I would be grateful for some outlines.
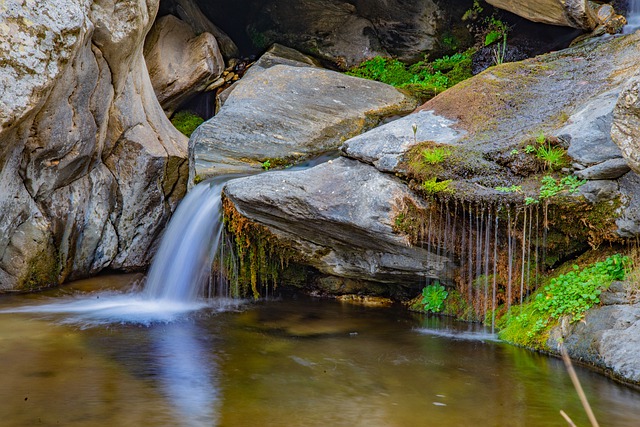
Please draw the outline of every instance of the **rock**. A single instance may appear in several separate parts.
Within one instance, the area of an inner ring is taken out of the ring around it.
[[[569,144],[568,153],[575,161],[585,166],[591,165],[622,157],[621,151],[611,139],[610,132],[613,119],[613,111],[620,93],[619,89],[606,92],[589,100],[577,111],[570,116],[565,126],[554,132],[555,136]]]
[[[575,172],[575,175],[581,179],[594,180],[599,180],[616,179],[631,171],[626,160],[621,158],[616,159],[611,159],[585,169]]]
[[[640,132],[637,131],[640,129],[640,72],[628,81],[619,97],[614,111],[613,124],[611,130],[611,136],[614,142],[620,147],[622,154],[627,160],[629,165],[636,173],[640,173]]]
[[[394,284],[401,283],[419,283],[427,277],[439,277],[446,267],[448,260],[424,249],[408,245],[407,239],[393,232],[394,216],[408,200],[421,206],[421,202],[395,177],[378,172],[375,168],[353,160],[343,158],[301,171],[277,171],[230,181],[224,191],[240,213],[252,221],[265,226],[273,233],[293,247],[304,257],[306,262],[323,273],[345,278]]]
[[[487,0],[488,3],[496,7],[507,10],[515,14],[532,21],[555,25],[567,26],[590,31],[597,26],[595,13],[591,8],[587,0]]]
[[[214,36],[209,33],[203,33],[197,36],[186,23],[171,15],[158,19],[147,36],[144,47],[144,55],[153,87],[159,102],[169,117],[183,102],[203,91],[220,76],[225,67],[223,59]]]
[[[640,346],[640,304],[626,305],[608,305],[592,309],[587,312],[584,320],[568,326],[563,334],[556,330],[552,331],[552,337],[548,342],[549,347],[555,351],[559,351],[560,342],[565,347],[572,358],[598,366],[610,372],[616,377],[636,383],[640,383],[640,354],[637,350]]]
[[[338,148],[343,141],[375,125],[384,117],[408,112],[415,107],[414,101],[392,87],[381,83],[365,80],[318,68],[276,65],[259,72],[246,75],[229,95],[219,113],[196,130],[190,138],[191,176],[204,177],[232,173],[249,173],[259,171],[264,161],[269,160],[272,166],[285,165],[316,156]]]
[[[619,186],[616,181],[608,180],[592,180],[579,187],[579,192],[590,202],[595,204],[600,202],[612,200],[619,196]]]
[[[147,267],[159,234],[186,188],[186,139],[173,128],[156,101],[142,54],[142,43],[157,9],[157,2],[140,1],[120,2],[94,1],[26,2],[9,0],[0,12],[0,55],[8,60],[0,71],[0,123],[0,281],[3,289],[35,288],[93,274],[106,268],[129,270]]]
[[[347,2],[338,0],[301,0],[293,2],[285,0],[270,0],[261,4],[259,10],[253,15],[257,18],[248,25],[248,33],[252,36],[255,46],[264,48],[274,43],[284,44],[306,53],[312,53],[321,58],[340,62],[343,67],[350,67],[356,65],[366,59],[379,55],[389,56],[381,45],[372,22],[358,15],[355,6]]]
[[[407,150],[418,142],[425,141],[432,141],[445,144],[452,144],[458,141],[466,132],[462,130],[453,128],[455,121],[437,115],[432,111],[422,110],[373,129],[365,133],[348,140],[342,145],[341,150],[346,156],[374,165],[379,171],[392,173],[400,172],[399,164]],[[416,132],[414,136],[413,130],[415,125]]]
[[[640,176],[633,172],[629,172],[619,180],[620,190],[620,197],[622,204],[620,211],[620,215],[616,222],[618,229],[617,233],[623,237],[634,238],[640,235],[640,190]]]
[[[215,37],[223,57],[228,60],[232,58],[237,58],[241,55],[239,49],[230,37],[218,27],[212,23],[202,11],[195,0],[168,0],[163,2],[163,7],[166,13],[170,13],[179,18],[190,26],[197,36],[207,32]]]

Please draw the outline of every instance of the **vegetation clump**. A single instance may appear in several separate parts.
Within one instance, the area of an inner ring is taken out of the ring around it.
[[[204,121],[203,118],[189,111],[180,111],[175,113],[171,119],[172,124],[182,133],[186,136],[190,137],[197,127],[201,125]]]
[[[505,340],[521,345],[538,349],[544,349],[549,332],[563,316],[568,316],[571,322],[576,322],[583,318],[586,311],[595,305],[601,303],[599,297],[602,291],[608,288],[613,280],[623,280],[630,263],[628,257],[620,254],[614,254],[603,261],[592,264],[582,269],[575,264],[570,272],[558,276],[549,280],[548,284],[532,295],[528,302],[519,307],[514,307],[503,318],[499,324],[501,328],[500,337]]]
[[[442,311],[444,307],[444,302],[448,296],[448,292],[446,291],[445,287],[441,285],[437,280],[434,284],[424,287],[422,291],[422,297],[421,304],[423,307],[424,311],[429,312],[438,313]]]
[[[378,56],[363,62],[359,65],[350,69],[346,73],[353,76],[379,81],[406,90],[417,98],[424,101],[434,96],[452,86],[472,76],[471,68],[473,51],[469,50],[464,52],[440,58],[430,62],[425,60],[410,65],[396,59]]]

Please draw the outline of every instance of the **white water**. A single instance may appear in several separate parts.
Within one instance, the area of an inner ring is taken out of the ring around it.
[[[627,24],[624,28],[624,33],[629,34],[634,32],[640,28],[640,0],[629,0],[628,3]]]
[[[171,322],[183,318],[192,312],[206,307],[221,311],[236,308],[240,302],[227,299],[206,300],[198,298],[209,279],[211,266],[220,238],[222,228],[221,213],[221,190],[230,177],[226,176],[213,181],[202,183],[192,189],[179,205],[166,230],[150,270],[144,290],[140,292],[103,292],[75,297],[44,299],[37,304],[4,310],[0,312],[11,312],[34,313],[47,315],[62,314],[67,315],[58,322],[76,324],[82,327],[87,327],[115,323],[130,323],[147,325],[157,322]]]
[[[173,216],[165,232],[159,249],[153,260],[142,297],[151,300],[161,300],[175,302],[195,302],[203,288],[208,282],[211,272],[211,266],[219,243],[222,230],[221,211],[221,196],[222,188],[229,178],[225,176],[198,185],[192,189],[182,201]]]

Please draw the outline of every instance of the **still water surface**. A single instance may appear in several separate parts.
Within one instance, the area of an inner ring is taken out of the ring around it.
[[[101,278],[48,294],[0,297],[0,398],[0,425],[5,426],[344,426],[567,426],[558,413],[561,408],[579,425],[589,425],[561,361],[531,353],[494,340],[481,329],[443,319],[410,314],[401,310],[352,306],[333,301],[300,298],[239,304],[216,303],[145,322],[125,316],[125,323],[110,314],[110,308],[92,308],[94,314],[67,309],[44,309],[71,299],[75,305],[112,297],[92,290],[97,284],[115,286]],[[640,393],[583,368],[577,371],[601,426],[640,426]],[[24,306],[37,306],[24,313]]]

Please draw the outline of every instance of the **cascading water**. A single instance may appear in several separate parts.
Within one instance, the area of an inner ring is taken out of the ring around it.
[[[640,0],[628,0],[628,11],[626,19],[627,19],[627,24],[624,28],[624,33],[627,34],[634,32],[640,28]]]
[[[146,299],[189,302],[196,300],[209,279],[212,262],[218,247],[222,231],[221,210],[221,193],[224,185],[229,179],[228,175],[198,185],[191,190],[181,202],[166,230],[149,272],[143,295]]]

